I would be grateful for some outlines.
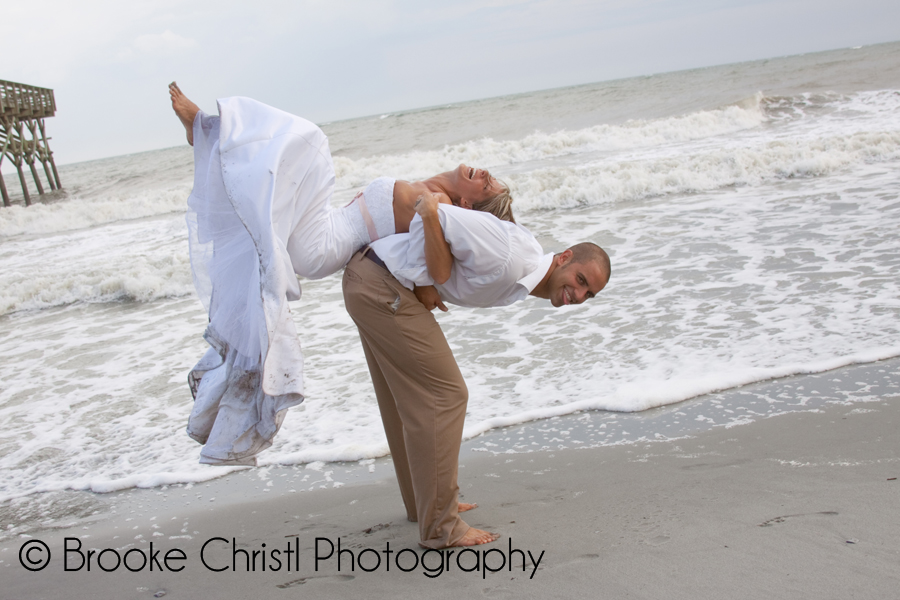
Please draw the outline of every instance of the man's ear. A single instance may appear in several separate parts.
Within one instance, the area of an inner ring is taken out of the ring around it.
[[[571,249],[568,249],[557,255],[557,261],[559,266],[563,266],[567,264],[571,261],[573,257],[573,253]]]

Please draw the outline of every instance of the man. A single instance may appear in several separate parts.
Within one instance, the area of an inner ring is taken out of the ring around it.
[[[477,545],[494,541],[500,536],[467,526],[457,513],[472,506],[458,504],[457,470],[468,392],[454,357],[431,311],[436,307],[446,310],[442,299],[463,306],[483,307],[508,305],[530,295],[551,300],[554,306],[581,303],[597,294],[608,282],[610,271],[608,255],[596,245],[585,242],[556,255],[545,254],[533,236],[521,226],[496,219],[491,215],[440,204],[435,197],[425,194],[415,207],[419,216],[412,221],[409,235],[388,236],[356,254],[344,270],[343,287],[345,304],[359,331],[409,520],[419,522],[420,545],[429,548]]]

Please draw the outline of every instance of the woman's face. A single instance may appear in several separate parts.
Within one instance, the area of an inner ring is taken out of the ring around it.
[[[488,200],[507,189],[486,170],[461,164],[456,171],[456,191],[460,198],[459,205],[465,208],[471,208],[475,204]]]

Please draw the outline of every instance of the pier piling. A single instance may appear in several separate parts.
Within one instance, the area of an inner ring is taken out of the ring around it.
[[[32,203],[23,167],[26,163],[30,171],[39,195],[45,194],[35,161],[39,161],[42,165],[50,190],[54,191],[62,188],[45,128],[45,118],[54,116],[56,107],[53,90],[8,81],[0,80],[0,168],[4,158],[8,157],[15,166],[18,174],[26,207]],[[11,205],[7,188],[0,171],[0,193],[5,207]]]

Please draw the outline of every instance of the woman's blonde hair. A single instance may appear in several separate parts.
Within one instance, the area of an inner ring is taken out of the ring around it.
[[[511,206],[513,200],[511,195],[509,186],[504,182],[497,180],[505,189],[493,197],[489,199],[472,205],[472,209],[484,212],[488,212],[502,220],[516,223]]]

